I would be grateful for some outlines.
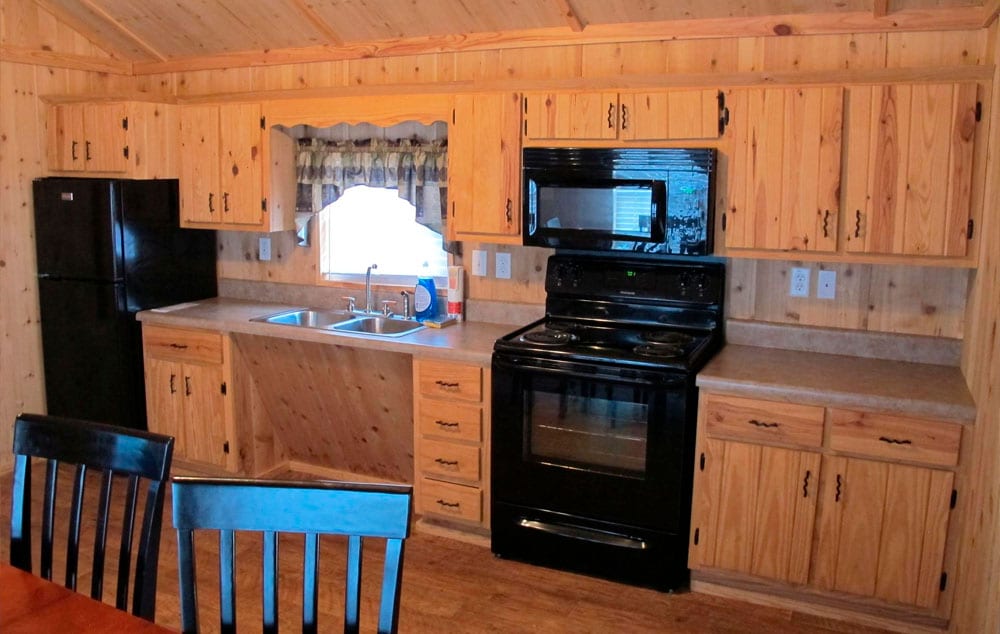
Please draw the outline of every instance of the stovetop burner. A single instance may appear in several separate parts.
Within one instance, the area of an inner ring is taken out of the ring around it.
[[[579,340],[578,336],[564,329],[552,328],[547,328],[543,330],[533,331],[526,333],[521,337],[524,341],[538,344],[555,346],[573,343]]]
[[[637,355],[653,358],[676,358],[683,354],[683,347],[679,345],[649,343],[636,346],[633,350]]]
[[[654,331],[642,333],[641,338],[653,347],[665,347],[670,346],[679,348],[690,342],[694,337],[687,333],[675,331]]]

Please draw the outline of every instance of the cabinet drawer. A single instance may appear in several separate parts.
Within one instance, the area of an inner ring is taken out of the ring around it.
[[[418,424],[420,433],[427,436],[477,442],[482,441],[482,410],[479,406],[455,404],[430,400],[420,400],[420,412]]]
[[[834,450],[868,455],[874,457],[912,461],[939,466],[957,466],[962,430],[961,425],[899,416],[839,409],[832,409],[831,415],[830,447]]]
[[[478,523],[482,522],[482,497],[481,490],[476,487],[451,484],[423,478],[420,483],[420,507],[425,513],[454,518]]]
[[[420,452],[420,462],[419,467],[424,474],[455,478],[472,481],[479,481],[481,473],[480,450],[478,446],[464,445],[441,441],[425,440],[421,443]]]
[[[706,428],[709,436],[763,442],[817,447],[822,445],[824,413],[824,407],[736,397],[709,393],[704,400],[706,411]]]
[[[164,358],[205,363],[222,363],[222,336],[220,332],[201,330],[191,330],[156,326],[144,325],[142,329],[144,346],[146,353],[159,358]]]
[[[420,361],[419,370],[419,393],[426,396],[476,402],[482,401],[482,371],[481,367],[438,361]]]

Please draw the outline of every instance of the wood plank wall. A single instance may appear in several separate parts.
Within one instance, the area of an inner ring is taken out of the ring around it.
[[[136,77],[0,61],[0,384],[0,448],[10,446],[10,424],[17,412],[43,409],[43,395],[31,212],[30,180],[43,174],[44,116],[39,94],[99,94],[142,91],[155,95],[191,97],[208,94],[337,87],[349,94],[357,87],[390,84],[422,86],[438,82],[534,80],[577,78],[584,80],[633,74],[734,73],[794,71],[849,71],[870,69],[994,65],[993,103],[998,101],[1000,57],[996,23],[989,30],[675,41],[471,52],[153,75]],[[896,272],[895,267],[838,265],[838,278],[853,277],[830,308],[791,302],[782,291],[789,262],[736,262],[732,267],[731,310],[743,317],[832,326],[965,337],[963,368],[979,405],[975,435],[968,524],[964,541],[952,630],[958,632],[999,631],[1000,580],[993,572],[1000,568],[1000,430],[1000,345],[997,323],[1000,318],[1000,180],[996,157],[1000,155],[1000,121],[995,108],[991,116],[992,133],[980,265],[978,271],[910,269]],[[80,61],[76,68],[90,68],[111,58],[29,0],[0,0],[0,44],[64,54]],[[278,236],[273,245],[277,260],[268,265],[253,263],[230,274],[224,261],[253,254],[247,237],[229,234],[221,242],[223,271],[241,279],[312,283],[311,259],[292,249],[290,236]],[[516,261],[527,262],[511,281],[477,280],[470,284],[470,297],[537,302],[542,295],[537,262],[522,258],[514,246]],[[0,451],[0,471],[11,467],[9,452]],[[969,296],[957,291],[971,287]]]

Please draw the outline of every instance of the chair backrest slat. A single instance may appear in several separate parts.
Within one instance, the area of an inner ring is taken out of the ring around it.
[[[83,506],[88,471],[100,471],[102,475],[94,537],[94,551],[91,563],[91,597],[102,599],[107,540],[111,517],[112,485],[115,475],[127,475],[129,482],[123,519],[116,594],[116,607],[127,610],[135,515],[141,478],[149,481],[134,583],[132,613],[148,620],[154,619],[159,538],[165,490],[162,485],[169,475],[174,439],[167,436],[86,421],[32,414],[22,414],[15,420],[13,449],[15,460],[14,489],[12,499],[10,564],[32,572],[31,551],[31,459],[36,458],[47,460],[40,531],[40,575],[51,581],[60,464],[75,465],[74,482],[70,502],[66,557],[65,585],[75,591],[78,577]]]
[[[111,470],[103,470],[101,486],[99,494],[99,505],[94,537],[94,551],[91,574],[91,598],[100,599],[103,595],[103,574],[105,559],[108,527],[109,521],[113,478]]]
[[[235,564],[234,560],[235,546],[235,530],[223,530],[220,534],[220,604],[222,628],[223,634],[236,633],[235,579]]]
[[[263,532],[263,623],[265,632],[278,631],[278,532],[303,533],[305,538],[302,612],[303,632],[317,632],[317,614],[319,543],[318,534],[348,535],[344,632],[357,632],[359,624],[362,551],[365,537],[384,538],[387,545],[379,612],[379,632],[395,632],[397,628],[404,540],[409,537],[412,508],[412,486],[402,485],[178,477],[173,479],[173,521],[178,533],[178,551],[182,627],[185,632],[197,632],[196,577],[194,567],[193,531],[202,529],[220,531],[220,618],[223,632],[235,630],[235,600],[232,594],[233,531]]]

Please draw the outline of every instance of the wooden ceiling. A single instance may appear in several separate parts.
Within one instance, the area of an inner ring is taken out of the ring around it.
[[[169,0],[34,0],[42,7],[95,43],[115,59],[130,64],[135,74],[449,51],[494,49],[567,43],[877,31],[980,28],[991,24],[1000,9],[1000,0]]]

